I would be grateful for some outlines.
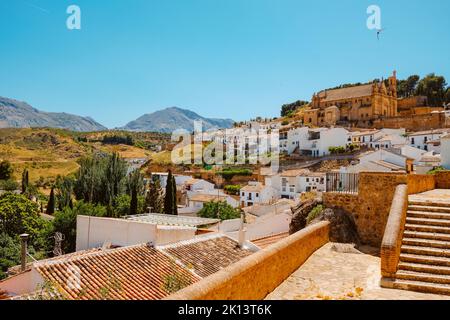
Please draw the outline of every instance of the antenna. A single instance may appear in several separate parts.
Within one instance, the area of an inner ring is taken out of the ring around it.
[[[62,241],[66,240],[65,239],[65,236],[61,233],[60,232],[56,232],[53,238],[55,239],[55,243],[53,253],[55,257],[63,255],[63,252],[61,246]]]

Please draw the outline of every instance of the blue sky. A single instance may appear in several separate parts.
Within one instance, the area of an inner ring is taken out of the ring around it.
[[[108,127],[121,126],[145,113],[172,106],[190,109],[204,116],[243,120],[258,116],[278,116],[281,104],[301,99],[310,99],[313,92],[342,83],[364,81],[390,75],[395,68],[400,78],[413,74],[425,75],[431,71],[443,75],[450,81],[450,0],[417,1],[413,0],[343,0],[339,1],[323,0],[307,1],[293,0],[0,0],[0,95],[26,101],[44,111],[62,111],[92,117]],[[373,3],[382,9],[382,26],[386,29],[378,42],[375,32],[366,28],[366,8]],[[66,28],[66,8],[73,3],[81,7],[83,29],[71,31]]]

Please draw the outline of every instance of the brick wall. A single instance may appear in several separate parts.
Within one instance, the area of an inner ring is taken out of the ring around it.
[[[396,187],[401,184],[408,184],[408,194],[424,192],[435,188],[435,181],[433,176],[425,175],[408,175],[404,173],[361,173],[359,177],[359,190],[357,194],[325,193],[323,197],[324,204],[329,207],[339,207],[352,214],[361,240],[364,244],[368,244],[379,247],[381,243],[386,225]]]
[[[259,300],[263,299],[276,288],[296,270],[318,249],[329,241],[329,222],[321,222],[310,226],[264,249],[259,251],[224,269],[166,298],[166,300]]]

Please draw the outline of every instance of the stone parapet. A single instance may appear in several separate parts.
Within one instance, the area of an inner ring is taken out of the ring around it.
[[[236,263],[166,298],[166,300],[259,300],[263,299],[276,288],[296,270],[318,249],[329,241],[329,222],[321,222],[312,225]]]
[[[403,235],[408,205],[408,185],[398,185],[396,188],[383,238],[381,246],[381,272],[383,277],[392,278],[394,277],[397,271]]]

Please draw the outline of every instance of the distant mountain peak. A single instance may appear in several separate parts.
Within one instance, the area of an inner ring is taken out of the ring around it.
[[[32,106],[25,102],[3,97],[0,97],[0,128],[18,128],[41,127],[61,128],[76,131],[98,131],[107,130],[107,128],[100,124],[90,117],[84,117],[70,114],[64,112],[60,113],[48,112],[44,112],[34,108]]]
[[[129,123],[121,129],[133,131],[149,131],[169,133],[179,129],[184,129],[188,131],[193,131],[194,127],[194,121],[202,121],[203,125],[203,130],[213,129],[230,128],[233,126],[234,121],[230,119],[217,119],[205,118],[190,110],[181,108],[176,106],[172,106],[149,114],[146,114]]]

